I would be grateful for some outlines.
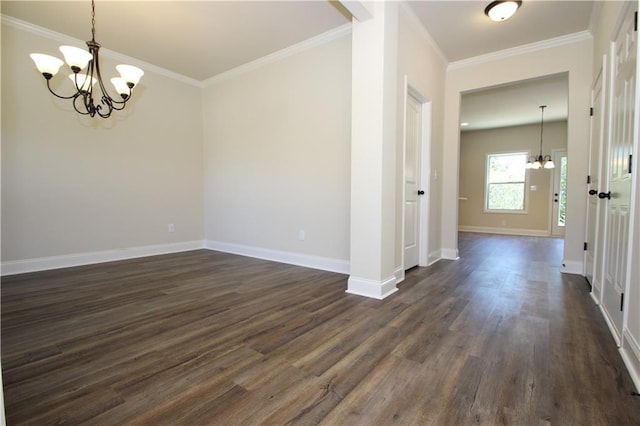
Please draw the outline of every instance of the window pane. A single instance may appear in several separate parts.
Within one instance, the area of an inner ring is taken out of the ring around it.
[[[487,208],[490,210],[524,210],[524,183],[499,183],[497,184],[490,184],[488,187]]]
[[[508,182],[521,182],[525,180],[525,174],[526,154],[511,154],[509,155],[493,155],[489,156],[489,174],[488,179],[489,183]]]
[[[567,156],[562,156],[560,162],[560,181],[558,198],[559,206],[558,217],[558,221],[557,226],[565,226],[566,208],[567,177]]]

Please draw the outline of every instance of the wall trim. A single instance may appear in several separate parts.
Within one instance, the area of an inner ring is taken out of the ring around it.
[[[540,237],[550,237],[548,230],[525,229],[513,228],[492,227],[470,226],[459,226],[458,229],[459,232],[466,232],[483,233],[505,235],[527,236]]]
[[[233,78],[276,62],[285,58],[302,52],[345,36],[351,33],[353,24],[349,23],[336,28],[281,50],[244,64],[232,69],[209,78],[203,81],[203,87],[210,86]]]
[[[459,254],[458,249],[441,248],[440,250],[442,259],[452,260],[456,260],[459,259]]]
[[[436,249],[438,250],[433,251],[428,254],[427,263],[426,267],[427,266],[429,266],[437,262],[443,258],[441,249]]]
[[[153,245],[119,249],[90,252],[11,261],[2,261],[0,269],[0,276],[5,276],[33,272],[94,264],[165,254],[195,250],[204,248],[203,241],[189,241],[187,242]]]
[[[100,51],[100,55],[122,62],[137,66],[147,71],[179,81],[186,84],[201,88],[204,84],[200,81],[135,58],[101,47]],[[6,25],[52,40],[65,44],[72,45],[83,48],[86,46],[86,41],[77,39],[19,19],[6,15],[2,14],[1,19],[2,25]]]
[[[396,281],[396,284],[401,283],[405,278],[405,270],[401,267],[397,267],[394,272],[394,276]]]
[[[381,300],[398,291],[396,284],[396,280],[395,276],[392,276],[380,281],[357,277],[350,276],[348,280],[348,288],[345,292],[352,294]]]
[[[563,260],[560,270],[563,273],[583,275],[584,267],[584,263],[581,261],[571,261]]]
[[[204,248],[217,251],[283,263],[327,271],[345,274],[349,274],[350,266],[349,261],[310,255],[263,248],[210,240],[204,241]]]
[[[635,386],[637,392],[640,392],[640,345],[626,328],[623,332],[623,343],[620,352],[624,362]]]
[[[464,68],[480,64],[527,54],[534,52],[578,42],[586,40],[592,39],[592,34],[587,30],[545,40],[511,48],[497,51],[486,54],[449,63],[447,67],[447,71]]]

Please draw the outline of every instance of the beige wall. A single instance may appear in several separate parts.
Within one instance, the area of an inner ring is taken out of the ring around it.
[[[350,35],[346,34],[338,39],[206,87],[203,96],[205,181],[205,239],[215,245],[219,243],[347,261],[349,257],[351,62]],[[305,231],[305,240],[299,241],[300,230]]]
[[[518,213],[488,213],[484,211],[484,205],[486,174],[486,159],[488,154],[511,152],[526,152],[530,155],[538,155],[539,149],[540,125],[536,124],[495,129],[462,132],[460,142],[460,163],[459,194],[462,199],[459,205],[459,229],[474,230],[472,229],[509,233],[522,232],[538,235],[549,232],[552,197],[552,181],[553,171],[544,169],[527,171],[526,198],[526,214]],[[552,150],[566,149],[567,133],[567,122],[563,121],[544,123],[543,155],[551,154]],[[537,191],[530,191],[531,186],[535,186]]]
[[[586,178],[588,157],[589,123],[588,109],[590,105],[590,92],[592,77],[590,64],[593,60],[593,39],[586,33],[544,49],[528,49],[519,54],[503,55],[496,54],[476,60],[449,66],[446,82],[443,157],[442,241],[444,257],[455,258],[458,254],[457,246],[459,173],[458,168],[460,141],[459,119],[461,94],[474,90],[527,79],[567,72],[569,84],[567,144],[568,157],[567,198],[567,220],[562,271],[581,274],[583,269],[586,197]]]
[[[31,52],[55,54],[60,43],[8,25],[2,25],[2,32],[2,254],[3,262],[158,245],[166,245],[202,239],[203,232],[202,203],[202,134],[200,89],[147,71],[127,108],[106,120],[83,117],[72,111],[69,101],[56,100],[49,92],[29,56]],[[116,64],[106,54],[102,59],[105,72],[113,70]],[[174,223],[175,233],[168,233],[168,223]]]
[[[397,169],[398,173],[396,194],[398,194],[396,233],[397,237],[396,256],[396,266],[401,267],[402,241],[401,237],[403,233],[402,227],[403,161],[403,138],[405,89],[404,84],[405,76],[409,86],[420,94],[429,105],[431,117],[428,132],[425,136],[427,150],[422,153],[423,163],[423,189],[429,188],[422,205],[424,216],[428,218],[428,223],[422,223],[427,229],[428,240],[423,242],[427,251],[420,264],[430,263],[440,258],[441,236],[441,210],[437,207],[441,204],[442,184],[437,178],[442,167],[442,153],[444,102],[444,85],[446,70],[446,63],[438,50],[434,46],[429,36],[419,24],[408,7],[402,6],[399,13],[398,56],[398,90],[397,161]]]

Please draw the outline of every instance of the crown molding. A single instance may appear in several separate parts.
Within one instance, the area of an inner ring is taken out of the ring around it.
[[[203,81],[204,87],[216,84],[276,62],[285,58],[345,36],[352,33],[352,24],[348,23],[336,28],[281,50],[252,61],[214,76]]]
[[[508,58],[565,45],[592,39],[592,34],[588,31],[583,31],[542,41],[493,52],[487,54],[469,58],[449,63],[447,71],[459,69],[480,64]]]
[[[150,72],[176,80],[186,84],[202,88],[204,84],[200,81],[166,69],[114,51],[101,47],[100,51],[100,55],[119,61],[131,64]],[[2,25],[10,26],[33,34],[41,37],[56,41],[60,43],[78,46],[85,46],[87,42],[33,24],[7,15],[1,14],[1,21]]]

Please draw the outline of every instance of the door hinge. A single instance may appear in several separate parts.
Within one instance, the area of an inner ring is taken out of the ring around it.
[[[585,183],[590,184],[591,182],[591,177],[589,174],[587,177],[587,182]]]
[[[584,242],[583,246],[583,250],[586,251],[588,250],[588,242]]]
[[[593,116],[594,114],[594,108],[592,107],[590,107],[590,116]]]
[[[620,311],[623,311],[624,301],[624,293],[621,293],[620,306]]]
[[[632,172],[632,154],[629,154],[629,157],[628,162],[629,160],[628,169],[628,173],[631,174]]]
[[[634,14],[634,31],[637,31],[638,29],[638,11],[635,11]]]

